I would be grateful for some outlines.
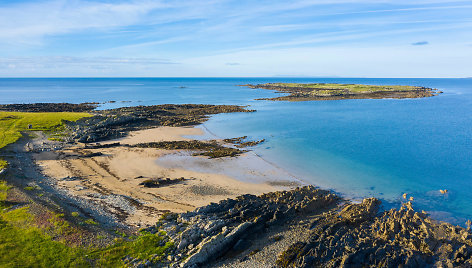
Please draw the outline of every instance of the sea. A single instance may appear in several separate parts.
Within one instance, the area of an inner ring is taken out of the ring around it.
[[[412,198],[415,209],[427,211],[433,218],[464,226],[467,219],[472,219],[472,79],[380,78],[307,78],[263,77],[258,78],[10,78],[0,79],[0,104],[47,102],[99,102],[102,109],[130,106],[174,103],[215,104],[230,104],[243,105],[258,111],[253,113],[218,114],[211,117],[202,127],[217,137],[226,138],[245,136],[255,140],[262,139],[267,141],[254,148],[254,152],[269,162],[288,171],[297,178],[325,189],[330,189],[356,202],[372,195],[382,200],[385,208],[399,207],[404,200],[403,193]],[[388,85],[409,85],[435,88],[445,92],[438,96],[416,99],[375,99],[295,102],[262,100],[255,99],[276,97],[282,95],[271,90],[253,89],[239,85],[265,83],[269,82],[330,83]],[[448,190],[445,195],[439,190]]]

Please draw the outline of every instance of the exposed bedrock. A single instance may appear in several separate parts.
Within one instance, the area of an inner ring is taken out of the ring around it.
[[[234,199],[229,199],[200,208],[192,212],[181,214],[168,214],[157,226],[148,228],[147,231],[154,232],[164,230],[176,244],[174,255],[171,259],[182,267],[195,267],[215,260],[229,251],[244,238],[256,234],[265,228],[284,222],[291,217],[329,207],[337,203],[340,199],[330,192],[318,189],[312,186],[307,186],[295,190],[270,193],[259,196],[249,195],[244,195]]]
[[[364,200],[362,204],[347,205],[341,212],[328,214],[314,222],[309,241],[296,243],[280,254],[276,265],[283,267],[420,267],[470,267],[472,263],[472,238],[469,230],[444,223],[439,223],[430,219],[423,213],[415,212],[409,202],[403,205],[399,210],[393,209],[377,214],[380,203],[377,199],[371,198]]]
[[[95,111],[95,116],[81,119],[76,122],[71,122],[68,127],[72,132],[75,140],[85,143],[89,143],[126,136],[131,131],[145,129],[162,126],[186,126],[199,124],[207,120],[209,115],[221,113],[246,112],[253,112],[253,110],[248,110],[241,106],[231,105],[209,105],[189,104],[177,105],[167,104],[163,105],[128,107],[99,111]]]
[[[265,194],[260,196],[244,195],[234,199],[228,199],[199,208],[194,211],[181,214],[168,214],[161,219],[157,225],[145,230],[151,232],[165,231],[176,247],[167,258],[169,267],[202,267],[241,253],[240,247],[272,228],[287,227],[287,224],[295,224],[304,217],[312,225],[307,230],[309,236],[302,236],[279,253],[274,266],[283,267],[472,267],[472,238],[470,230],[445,223],[432,220],[424,213],[414,211],[410,202],[403,204],[400,209],[380,211],[381,202],[374,198],[365,199],[361,204],[340,204],[341,199],[333,193],[310,186],[290,190]]]
[[[65,103],[33,103],[31,104],[4,104],[0,105],[0,111],[28,112],[88,112],[92,111],[97,108],[98,104],[96,103],[83,103],[79,104]]]

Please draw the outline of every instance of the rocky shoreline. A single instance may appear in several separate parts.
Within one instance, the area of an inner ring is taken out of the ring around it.
[[[118,138],[123,137],[131,131],[146,129],[162,126],[190,126],[199,124],[205,122],[209,115],[221,113],[248,112],[254,112],[254,110],[249,110],[242,106],[230,105],[203,105],[189,104],[177,105],[167,104],[162,105],[127,107],[100,111],[94,111],[94,116],[80,120],[76,122],[71,122],[68,126],[74,137],[78,142],[88,143]]]
[[[392,98],[396,99],[411,98],[422,98],[435,96],[443,92],[435,89],[423,87],[409,86],[378,86],[364,85],[342,84],[333,84],[317,83],[307,84],[285,83],[266,83],[264,84],[251,85],[253,84],[242,85],[250,88],[259,89],[264,89],[273,90],[279,93],[287,93],[290,95],[278,97],[257,99],[260,100],[285,101],[303,101],[326,100],[357,99],[377,99]]]
[[[306,185],[290,190],[276,191],[260,195],[246,194],[233,198],[228,198],[197,208],[174,202],[188,211],[183,213],[155,212],[157,224],[143,228],[138,232],[156,234],[162,238],[159,245],[170,245],[162,255],[146,258],[127,256],[122,259],[125,266],[132,267],[364,267],[472,267],[472,234],[470,229],[432,220],[426,213],[414,211],[412,202],[406,202],[398,209],[382,210],[381,202],[374,198],[366,198],[362,203],[354,204],[329,191]],[[84,162],[88,160],[109,177],[113,177],[122,184],[129,180],[118,176],[106,165],[102,165],[95,159],[109,157],[100,150],[113,150],[122,146],[134,150],[151,150],[157,148],[216,151],[224,147],[214,142],[173,141],[159,143],[151,142],[125,146],[117,142],[98,144],[91,143],[126,136],[130,131],[154,128],[158,126],[184,126],[198,124],[206,120],[209,114],[229,112],[252,112],[244,107],[220,105],[157,105],[147,107],[141,106],[93,112],[94,116],[69,123],[67,132],[70,137],[58,145],[52,141],[48,148],[52,151],[80,142],[86,143],[82,149],[74,149],[78,155],[61,153],[62,160]],[[21,144],[16,144],[15,151],[23,160],[16,160],[7,172],[13,185],[30,186],[34,183],[49,191],[46,196],[31,192],[33,202],[43,203],[50,207],[58,207],[66,214],[88,202],[88,200],[76,201],[70,197],[64,205],[65,192],[54,196],[54,182],[49,186],[41,184],[45,177],[30,162],[27,177],[22,162],[26,161],[35,150],[22,151],[29,145],[24,139]],[[164,190],[175,187],[203,188],[209,185],[184,185],[191,181],[187,177],[156,177],[155,178],[137,177],[131,180],[138,187],[154,190]],[[100,215],[91,202],[84,213],[101,223],[104,219],[118,222],[94,226],[92,232],[106,233],[111,238],[109,228],[120,222],[120,217],[110,216],[100,208]],[[139,211],[134,206],[147,206],[127,196],[109,192],[102,184],[89,184],[102,190],[97,199],[120,195],[120,201],[130,207],[130,211]],[[238,147],[253,146],[263,141],[246,141],[247,136],[224,140],[238,148],[226,147],[239,151]],[[61,109],[48,104],[41,111]],[[80,177],[66,177],[72,181],[88,180]],[[169,202],[162,196],[156,196],[160,202]],[[19,182],[14,181],[14,176],[24,178]],[[31,106],[36,111],[39,106]]]
[[[90,112],[94,110],[98,107],[98,103],[83,103],[79,104],[65,103],[34,103],[30,104],[6,104],[0,105],[0,111],[21,112]]]
[[[182,214],[167,214],[155,225],[143,231],[154,233],[165,231],[169,240],[174,242],[175,246],[168,254],[167,260],[161,263],[161,267],[200,267],[204,266],[247,267],[415,267],[470,267],[472,263],[472,235],[469,229],[431,220],[425,213],[415,211],[410,202],[404,203],[400,209],[380,210],[381,202],[374,198],[365,199],[359,204],[352,204],[332,193],[312,186],[307,186],[289,191],[275,192],[258,196],[244,195],[234,199],[228,199]],[[305,226],[304,232],[292,237],[292,244],[285,244],[271,262],[263,261],[266,249],[283,239],[288,230],[299,225]],[[258,237],[263,237],[274,230],[278,231],[260,247],[253,247],[257,244]],[[135,259],[130,262],[136,267],[145,267],[153,261]]]

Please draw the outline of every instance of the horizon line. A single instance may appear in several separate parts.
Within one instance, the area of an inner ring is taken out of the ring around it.
[[[319,79],[323,78],[342,79],[472,79],[472,76],[464,77],[379,77],[357,76],[50,76],[52,77],[47,76],[21,77],[22,76],[14,77],[1,77],[0,75],[0,79],[127,79],[138,78],[145,79],[168,78],[278,78],[282,79],[299,78]]]

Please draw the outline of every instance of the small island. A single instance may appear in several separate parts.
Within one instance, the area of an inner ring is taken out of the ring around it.
[[[353,99],[376,99],[393,98],[397,99],[410,98],[421,98],[434,96],[442,92],[436,89],[424,87],[416,86],[390,85],[373,85],[351,84],[319,83],[266,83],[254,85],[241,85],[253,88],[260,88],[264,89],[275,90],[279,93],[288,93],[290,95],[278,97],[257,99],[260,100],[288,101],[330,100]]]

